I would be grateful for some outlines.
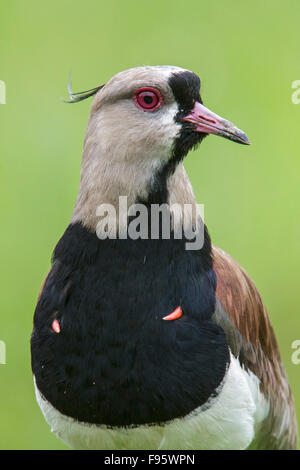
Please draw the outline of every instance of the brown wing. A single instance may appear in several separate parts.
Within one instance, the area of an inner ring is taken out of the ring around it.
[[[270,406],[269,414],[262,426],[253,444],[254,448],[281,449],[294,449],[297,445],[297,426],[293,399],[286,374],[283,366],[277,342],[266,310],[259,294],[253,282],[239,264],[223,251],[213,246],[214,269],[217,277],[217,308],[213,319],[222,326],[227,336],[228,341],[234,355],[239,357],[246,370],[250,370],[260,379],[260,388],[269,402]]]

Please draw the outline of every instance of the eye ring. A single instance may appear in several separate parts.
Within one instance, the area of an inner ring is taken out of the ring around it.
[[[150,87],[143,87],[136,90],[133,95],[133,99],[136,107],[142,110],[147,112],[151,112],[156,110],[162,106],[163,102],[163,98],[161,94],[157,89]]]

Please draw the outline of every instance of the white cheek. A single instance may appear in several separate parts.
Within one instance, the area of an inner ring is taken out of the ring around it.
[[[175,103],[164,105],[159,110],[152,112],[145,112],[140,110],[132,103],[129,109],[125,108],[127,119],[117,118],[105,112],[104,120],[99,128],[99,140],[105,147],[105,153],[118,160],[137,165],[143,165],[151,162],[155,165],[162,161],[168,160],[171,157],[174,141],[179,134],[181,128],[180,124],[175,122],[175,117],[178,112],[178,105]]]
[[[161,109],[161,115],[153,116],[152,129],[151,135],[148,136],[149,142],[152,141],[152,148],[150,145],[148,150],[152,155],[154,157],[158,157],[161,159],[166,159],[170,158],[174,143],[175,139],[179,134],[181,129],[181,125],[179,123],[175,122],[175,118],[178,112],[178,107],[177,103],[172,103],[171,105],[167,105]]]

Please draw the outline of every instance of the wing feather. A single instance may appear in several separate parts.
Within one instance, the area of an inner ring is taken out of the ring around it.
[[[282,449],[295,449],[297,445],[297,427],[294,403],[286,373],[280,355],[278,344],[265,307],[254,283],[240,265],[226,253],[218,248],[213,247],[214,268],[217,278],[217,305],[214,319],[225,331],[229,345],[234,355],[239,358],[242,365],[256,375],[260,381],[260,389],[270,405],[269,414],[262,425],[253,444],[255,448]]]

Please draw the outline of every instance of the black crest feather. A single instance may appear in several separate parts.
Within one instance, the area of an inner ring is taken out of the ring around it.
[[[73,94],[72,87],[71,75],[69,75],[68,84],[68,92],[70,99],[68,100],[62,98],[62,102],[63,101],[67,103],[75,103],[86,99],[96,94],[104,85],[99,86],[92,89],[80,92],[74,93]]]

